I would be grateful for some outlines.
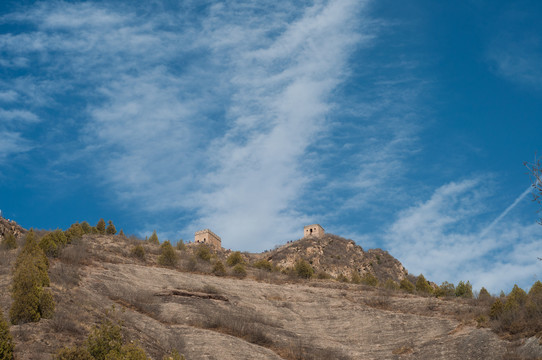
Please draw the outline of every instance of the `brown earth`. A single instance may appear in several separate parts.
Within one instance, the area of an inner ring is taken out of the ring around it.
[[[487,309],[474,300],[442,299],[418,296],[366,286],[342,283],[331,280],[295,280],[285,275],[248,268],[248,278],[220,277],[209,274],[212,263],[194,259],[191,248],[178,253],[181,261],[175,268],[157,267],[159,246],[144,243],[146,258],[141,260],[131,256],[130,251],[140,241],[114,236],[86,235],[82,240],[65,248],[59,259],[52,259],[50,269],[51,285],[56,303],[54,319],[43,319],[38,323],[11,325],[10,330],[15,337],[17,359],[49,359],[61,347],[83,342],[91,326],[97,323],[114,305],[116,317],[123,321],[125,337],[140,344],[153,359],[160,359],[171,349],[176,348],[189,359],[524,359],[542,356],[540,346],[534,341],[526,341],[534,357],[520,356],[526,345],[518,350],[517,344],[501,339],[489,329],[477,327],[474,319]],[[9,291],[12,265],[18,250],[0,251],[0,307],[7,315],[11,302]]]

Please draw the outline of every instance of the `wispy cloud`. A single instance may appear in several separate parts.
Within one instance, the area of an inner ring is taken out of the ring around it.
[[[23,110],[8,110],[0,109],[0,121],[5,122],[17,120],[25,122],[36,122],[40,120],[37,115],[29,111]]]
[[[521,195],[488,226],[483,220],[488,211],[485,205],[491,195],[487,190],[487,184],[478,179],[471,179],[445,185],[435,190],[430,199],[401,212],[386,235],[388,247],[392,254],[402,259],[403,264],[414,274],[422,273],[436,282],[449,281],[469,280],[478,288],[484,286],[492,291],[507,290],[516,282],[525,288],[531,285],[539,270],[535,254],[542,252],[542,229],[535,224],[526,225],[504,217],[524,198],[525,192]]]
[[[33,147],[32,143],[28,140],[23,138],[21,133],[16,132],[12,131],[8,131],[2,130],[0,133],[0,139],[2,139],[0,142],[0,166],[14,155],[21,153],[27,152]],[[0,170],[0,174],[4,173]]]
[[[537,13],[530,11],[531,6],[521,3],[511,3],[506,6],[503,6],[504,10],[498,19],[498,30],[492,35],[492,39],[489,43],[487,51],[487,57],[494,71],[499,75],[510,81],[540,90],[542,82],[542,71],[539,65],[542,61],[542,38],[540,34],[542,29],[538,20]]]
[[[539,89],[542,82],[542,71],[539,66],[542,61],[542,38],[535,41],[516,41],[511,39],[503,43],[499,42],[492,47],[489,52],[489,59],[494,65],[497,73],[510,81],[531,86]]]
[[[7,90],[5,91],[0,91],[0,102],[11,102],[15,101],[18,97],[18,93],[12,90]]]
[[[83,109],[77,104],[72,110],[80,112],[72,118],[57,119],[76,129],[87,146],[75,157],[89,159],[98,177],[122,202],[134,204],[148,212],[178,214],[186,223],[178,223],[180,233],[189,234],[201,227],[210,227],[222,235],[228,246],[250,249],[262,249],[298,235],[306,217],[296,207],[317,171],[307,169],[311,160],[310,150],[333,125],[328,116],[334,107],[333,92],[349,74],[347,63],[354,50],[371,41],[373,34],[361,23],[373,21],[364,15],[366,2],[348,1],[266,5],[264,10],[240,0],[207,6],[200,10],[187,8],[179,12],[147,12],[93,3],[41,3],[26,12],[5,17],[1,20],[32,23],[34,31],[0,36],[0,48],[11,53],[11,60],[24,57],[27,65],[40,64],[41,73],[32,73],[32,65],[25,68],[33,75],[17,81],[31,82],[29,87],[15,87],[15,80],[9,85],[22,93],[24,99],[37,98],[41,100],[67,96],[85,104]],[[23,93],[23,88],[35,89],[34,94]]]
[[[350,51],[361,38],[355,31],[354,15],[359,13],[358,5],[353,2],[340,2],[312,6],[306,9],[298,19],[286,25],[272,41],[259,38],[248,39],[241,36],[225,44],[222,37],[232,19],[219,23],[213,22],[211,39],[225,56],[234,60],[228,70],[234,86],[232,103],[227,114],[231,124],[223,136],[214,141],[211,151],[218,150],[213,159],[216,169],[210,172],[206,182],[211,190],[201,194],[202,205],[196,224],[214,223],[227,238],[237,238],[240,244],[253,249],[268,248],[284,239],[300,237],[300,228],[307,217],[296,210],[296,203],[307,194],[303,189],[318,170],[312,168],[305,160],[307,148],[321,138],[322,134],[330,125],[326,117],[332,106],[330,99],[333,90],[345,75],[345,67]],[[237,55],[239,48],[246,48]]]

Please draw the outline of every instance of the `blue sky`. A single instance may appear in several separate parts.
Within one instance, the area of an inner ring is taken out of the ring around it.
[[[522,161],[531,161],[541,148],[542,118],[542,3],[535,1],[336,1],[255,2],[251,1],[7,1],[0,3],[0,210],[27,228],[66,228],[75,221],[109,219],[126,232],[144,236],[156,229],[161,239],[192,239],[194,232],[207,227],[222,236],[224,247],[258,252],[301,236],[304,224],[319,223],[329,232],[356,240],[364,248],[386,248],[414,274],[422,273],[434,282],[469,280],[478,288],[483,285],[494,291],[509,290],[515,282],[526,288],[542,276],[542,226],[536,224],[538,210],[527,190],[530,183]]]

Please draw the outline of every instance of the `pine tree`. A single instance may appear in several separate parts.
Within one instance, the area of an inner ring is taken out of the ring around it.
[[[13,280],[12,295],[13,301],[10,310],[10,319],[13,324],[18,324],[30,322],[35,322],[39,321],[41,316],[39,311],[40,297],[42,289],[40,276],[36,265],[31,257],[26,257],[15,270]]]
[[[473,298],[472,286],[468,280],[465,284],[463,281],[460,281],[455,289],[455,293],[457,297],[472,298]]]
[[[226,269],[223,263],[219,260],[214,264],[212,271],[216,276],[222,276],[226,275]]]
[[[92,233],[92,228],[88,222],[87,221],[83,221],[81,224],[82,229],[84,234],[88,234]]]
[[[487,289],[484,287],[482,287],[478,295],[478,299],[483,301],[490,300],[491,298],[491,296]]]
[[[455,285],[446,281],[445,281],[436,289],[435,294],[438,297],[451,297],[455,296]]]
[[[295,266],[295,270],[298,276],[302,278],[306,278],[307,279],[312,277],[314,273],[313,269],[309,263],[303,259],[299,259],[296,263]]]
[[[186,247],[182,238],[180,239],[179,240],[176,245],[177,250],[182,251],[183,251],[187,248]]]
[[[106,231],[107,234],[112,235],[116,234],[116,229],[111,220],[110,221],[109,219],[108,224]]]
[[[234,276],[241,278],[243,278],[247,276],[247,273],[245,267],[243,263],[239,263],[235,265],[232,270]],[[312,271],[312,268],[311,269]]]
[[[377,286],[378,284],[378,280],[375,275],[368,271],[361,277],[361,283],[366,285],[373,286]]]
[[[429,294],[433,292],[433,289],[423,275],[424,274],[419,274],[421,275],[417,278],[416,285],[416,291]]]
[[[55,231],[47,234],[40,240],[39,245],[47,256],[57,257],[62,247],[64,247],[68,241],[67,238],[62,230],[55,230]]]
[[[159,264],[166,266],[175,266],[177,262],[177,255],[170,242],[167,239],[161,246],[161,254],[158,259]]]
[[[204,244],[200,244],[198,248],[196,253],[197,257],[205,261],[210,261],[211,257],[211,252],[208,246]]]
[[[240,263],[243,264],[244,262],[244,260],[240,252],[241,251],[236,251],[229,255],[229,256],[226,261],[228,266],[235,266],[235,265]]]
[[[99,234],[105,234],[106,229],[106,225],[104,220],[102,217],[98,222],[96,226],[96,228]]]
[[[410,293],[413,293],[415,289],[414,283],[413,285],[408,279],[408,278],[404,277],[400,282],[400,289],[404,290]]]
[[[4,318],[1,308],[0,310],[0,359],[4,360],[11,360],[14,358],[13,355],[14,346],[13,339],[9,331],[9,326]]]
[[[2,247],[9,250],[17,248],[17,244],[15,236],[10,232],[9,232],[4,235],[4,239],[2,241]]]
[[[108,319],[104,319],[99,327],[94,328],[89,335],[86,343],[88,352],[92,355],[94,359],[101,360],[105,360],[108,354],[113,351],[119,352],[123,344],[123,339],[121,329],[121,325],[115,323]]]
[[[362,280],[361,277],[357,271],[352,271],[351,274],[351,282],[355,284],[360,284]]]
[[[72,243],[73,240],[77,239],[81,239],[84,234],[85,233],[82,225],[78,223],[75,223],[70,226],[70,228],[65,231],[65,235],[67,240],[67,243]]]
[[[156,230],[154,230],[152,234],[148,240],[149,242],[154,244],[159,245],[159,241],[158,237],[156,233]]]
[[[49,279],[47,271],[49,266],[48,261],[43,251],[37,243],[33,230],[30,230],[25,237],[25,244],[18,256],[15,263],[13,279],[12,294],[13,301],[10,311],[10,320],[14,324],[39,321],[42,316],[52,315],[52,309],[54,309],[54,304],[51,297],[43,294],[43,287],[49,286]]]

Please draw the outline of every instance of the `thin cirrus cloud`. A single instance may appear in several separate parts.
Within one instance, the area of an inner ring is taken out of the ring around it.
[[[355,49],[370,42],[374,34],[358,25],[371,20],[363,16],[366,3],[357,1],[319,2],[306,6],[270,5],[264,17],[256,8],[241,1],[209,6],[203,13],[144,13],[89,3],[41,3],[23,14],[12,15],[11,20],[32,23],[36,28],[32,32],[1,36],[0,45],[43,69],[29,78],[37,97],[70,96],[87,106],[73,106],[75,127],[85,147],[74,158],[90,160],[98,177],[122,203],[128,202],[151,212],[191,212],[188,223],[178,225],[181,233],[191,233],[201,227],[211,227],[236,247],[261,249],[297,235],[303,222],[311,220],[295,207],[317,171],[306,172],[303,167],[318,164],[307,158],[307,149],[318,141],[331,126],[328,117],[333,106],[333,92],[348,75],[347,62]],[[253,240],[263,233],[274,233],[258,243]],[[146,231],[164,224],[149,224],[139,230]]]
[[[2,140],[0,143],[0,164],[8,161],[13,156],[17,154],[26,152],[32,149],[33,145],[30,141],[22,137],[22,133],[11,131],[0,131],[0,137]],[[2,173],[0,171],[0,176]]]
[[[266,48],[261,48],[261,40],[239,38],[224,45],[220,35],[216,47],[229,54],[239,47],[247,48],[236,59],[230,71],[235,87],[231,109],[227,115],[233,122],[223,137],[216,139],[212,146],[219,150],[213,161],[217,166],[209,174],[208,186],[211,190],[200,195],[202,206],[195,224],[200,227],[207,223],[213,223],[225,237],[236,238],[247,247],[269,248],[284,239],[298,237],[300,225],[309,220],[307,216],[296,210],[296,203],[304,194],[303,189],[317,171],[311,170],[315,164],[305,160],[305,154],[308,147],[320,138],[329,125],[325,119],[332,105],[328,100],[332,91],[342,79],[350,48],[362,39],[352,31],[352,17],[356,10],[353,3],[343,2],[308,8],[298,20],[290,24]],[[221,29],[215,22],[213,32],[223,33]],[[266,237],[261,234],[273,234]]]
[[[531,11],[538,6],[537,1],[532,4],[520,2],[518,3],[510,3],[505,8],[506,11],[501,13],[498,19],[498,31],[492,34],[493,40],[488,43],[487,52],[487,58],[491,66],[495,73],[510,81],[537,89],[541,91],[542,75],[542,71],[539,65],[542,60],[542,38],[540,35],[542,29],[537,17],[538,11]],[[526,24],[530,25],[522,26]]]
[[[540,90],[540,84],[542,80],[542,71],[539,66],[542,60],[540,55],[540,51],[542,40],[538,40],[534,44],[528,41],[523,41],[519,44],[512,41],[500,46],[495,46],[490,50],[489,57],[490,61],[495,65],[496,73],[511,81],[535,87]]]
[[[489,201],[488,184],[479,179],[469,179],[447,184],[436,189],[428,200],[402,211],[385,236],[387,246],[392,254],[400,254],[403,264],[414,274],[422,273],[436,282],[450,281],[456,283],[460,280],[470,280],[477,289],[483,286],[494,292],[510,289],[515,282],[527,289],[537,277],[539,266],[535,254],[542,253],[542,245],[540,241],[540,230],[537,224],[522,224],[506,216],[526,195],[525,191],[488,225],[483,220],[488,212],[486,205]]]

